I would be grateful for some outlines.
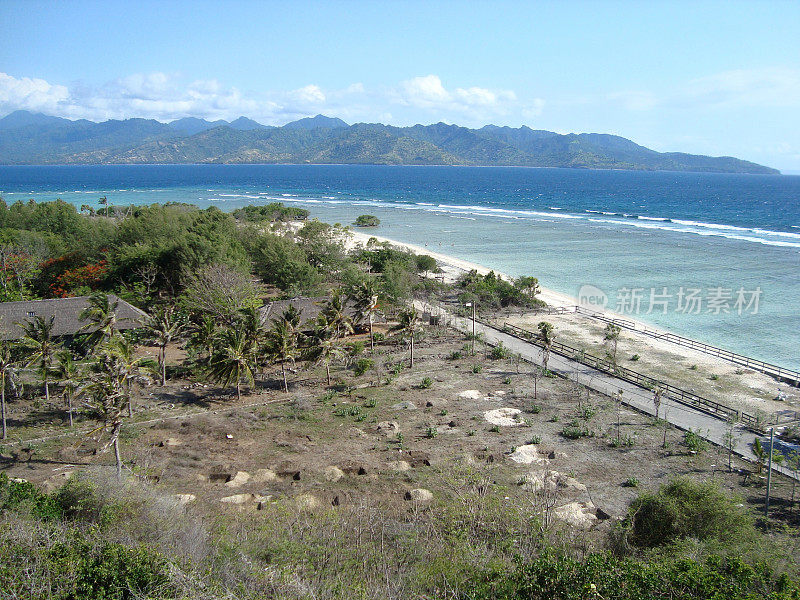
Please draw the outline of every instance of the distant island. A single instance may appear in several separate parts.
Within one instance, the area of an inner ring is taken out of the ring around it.
[[[340,119],[320,115],[295,121],[280,127],[265,126],[243,116],[233,121],[210,121],[188,117],[165,123],[150,119],[111,120],[99,123],[86,120],[75,121],[26,111],[15,111],[0,120],[0,165],[102,164],[180,164],[184,163],[247,164],[269,163],[504,166],[549,167],[767,174],[779,174],[778,170],[732,157],[713,157],[674,152],[657,152],[615,135],[588,133],[564,135],[548,131],[490,125],[475,129],[442,123],[404,127],[362,123],[350,125]]]

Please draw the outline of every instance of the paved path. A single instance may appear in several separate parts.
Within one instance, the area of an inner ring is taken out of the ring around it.
[[[655,416],[652,392],[555,353],[551,352],[548,364],[548,370],[608,396],[616,396],[622,391],[622,403],[648,415]],[[730,426],[723,420],[686,405],[662,398],[659,415],[680,429],[693,431],[705,439],[724,448],[728,445],[724,439]],[[494,346],[501,342],[508,349],[528,362],[542,366],[544,350],[532,343],[513,336],[477,321],[474,326],[476,334],[481,335],[488,344]],[[454,316],[442,308],[415,301],[418,309],[441,317],[447,325],[470,335],[474,329],[472,319]],[[751,447],[757,435],[740,427],[735,427],[734,454],[751,462],[757,462]],[[774,465],[773,470],[789,477],[798,478],[790,470]]]

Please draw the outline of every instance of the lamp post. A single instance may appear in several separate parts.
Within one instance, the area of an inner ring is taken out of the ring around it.
[[[475,302],[470,302],[465,304],[468,307],[472,307],[472,350],[471,350],[473,357],[475,353],[475,338],[476,330],[475,332],[476,311]]]

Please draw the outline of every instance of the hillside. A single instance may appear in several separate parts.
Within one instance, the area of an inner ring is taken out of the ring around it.
[[[341,120],[320,115],[299,120],[280,127],[268,127],[243,116],[233,121],[210,121],[187,117],[167,124],[146,119],[111,120],[99,123],[84,120],[73,121],[17,110],[0,120],[0,164],[88,164],[273,163],[516,166],[777,174],[774,169],[732,157],[712,157],[674,152],[664,153],[654,151],[619,136],[592,133],[564,135],[525,127],[513,128],[490,125],[477,129],[439,123],[425,126],[401,127],[362,123],[350,125]]]

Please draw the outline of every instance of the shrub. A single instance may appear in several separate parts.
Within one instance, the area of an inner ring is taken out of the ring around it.
[[[433,380],[429,377],[424,377],[421,382],[420,384],[420,388],[423,389],[428,389],[432,386]]]
[[[472,373],[477,374],[481,373],[482,371],[482,366],[480,365],[473,365],[472,369]]]
[[[359,340],[351,343],[348,347],[348,352],[349,356],[354,357],[361,355],[365,350],[365,341]]]
[[[639,486],[639,480],[635,477],[629,477],[629,478],[625,480],[626,481],[622,483],[623,487],[630,487],[634,488]]]
[[[33,517],[43,520],[57,520],[63,518],[64,512],[62,505],[57,499],[42,492],[32,483],[24,481],[13,481],[4,473],[0,473],[0,511],[11,510],[28,513]]]
[[[375,343],[381,342],[385,340],[386,338],[385,334],[381,332],[374,332],[372,337]]]
[[[539,445],[541,442],[541,437],[537,435],[538,436],[533,436],[528,443],[531,444],[535,445]]]
[[[430,439],[437,437],[438,433],[437,429],[431,426],[426,429],[426,437]]]
[[[679,478],[660,488],[658,492],[642,494],[632,502],[626,524],[629,528],[629,541],[636,547],[656,547],[678,539],[692,537],[702,541],[714,538],[728,543],[749,533],[754,533],[752,520],[737,504],[738,500],[727,497],[713,481],[698,482],[687,478]]]
[[[367,358],[361,358],[355,362],[353,369],[355,375],[359,377],[374,367],[374,360]]]
[[[458,360],[458,359],[462,358],[462,353],[459,351],[454,351],[450,354],[449,359],[452,360]]]
[[[574,420],[569,424],[567,425],[561,430],[560,435],[565,438],[573,440],[585,437],[593,437],[594,434],[586,425]]]
[[[684,433],[684,438],[683,443],[689,450],[698,453],[703,452],[708,449],[708,443],[696,433],[690,430]]]
[[[533,414],[538,414],[541,412],[541,408],[538,404],[532,403],[529,409],[529,412]]]
[[[490,432],[495,433],[499,433],[500,431],[500,426],[498,425],[493,425],[489,430]]]
[[[638,354],[633,354],[630,359],[631,361],[635,362],[640,360],[640,355]]]
[[[491,349],[490,356],[493,360],[505,359],[511,355],[510,350],[504,346],[501,341],[497,346],[495,346]]]
[[[379,218],[373,215],[364,214],[357,217],[353,224],[358,227],[374,227],[379,226],[380,222]]]

